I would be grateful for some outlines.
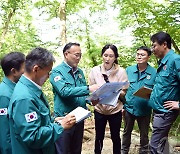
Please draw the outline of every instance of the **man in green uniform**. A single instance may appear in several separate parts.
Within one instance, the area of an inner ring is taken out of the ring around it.
[[[64,116],[79,106],[86,108],[86,96],[90,94],[89,93],[91,90],[91,92],[97,89],[98,87],[97,85],[89,86],[86,85],[86,81],[83,72],[80,68],[77,67],[79,62],[81,58],[81,53],[80,44],[76,43],[69,43],[67,44],[66,44],[63,50],[64,57],[64,61],[62,63],[52,70],[52,72],[50,76],[50,81],[53,87],[54,97],[54,110],[55,116]],[[58,152],[61,154],[81,154],[82,141],[83,135],[84,126],[84,122],[82,121],[73,126],[72,128],[68,130],[63,132],[63,134],[60,138],[56,144],[57,146],[58,144]]]
[[[128,154],[130,145],[131,143],[131,135],[134,125],[135,120],[137,120],[138,125],[140,133],[140,148],[139,153],[142,154],[147,154],[147,153],[149,149],[149,141],[148,137],[149,127],[151,115],[151,107],[148,106],[148,99],[143,98],[133,95],[137,90],[144,86],[149,88],[153,88],[155,78],[156,74],[156,70],[148,64],[148,60],[149,60],[151,54],[151,50],[145,46],[141,46],[143,47],[138,48],[136,54],[136,60],[137,64],[132,66],[130,66],[126,69],[127,71],[128,79],[130,83],[130,84],[125,97],[126,98],[126,102],[124,105],[125,112],[124,113],[125,126],[123,134],[122,147],[122,153],[124,154]]]
[[[10,132],[8,116],[8,108],[11,96],[13,92],[16,82],[17,82],[24,71],[24,66],[25,58],[24,54],[23,54],[19,52],[11,52],[3,57],[1,60],[1,66],[5,76],[3,79],[3,80],[0,85],[0,154],[10,154],[12,153],[11,146]]]
[[[25,73],[21,77],[16,85],[10,102],[9,109],[10,132],[11,136],[12,146],[12,153],[15,154],[55,154],[56,152],[55,145],[55,141],[59,138],[62,133],[64,129],[70,128],[75,122],[75,116],[68,115],[62,120],[61,125],[58,123],[53,123],[53,119],[51,119],[49,107],[48,103],[43,94],[41,87],[47,79],[52,68],[54,60],[53,54],[43,48],[38,47],[34,49],[26,56],[25,69]],[[58,121],[58,118],[54,119]]]
[[[162,154],[169,153],[168,148],[168,134],[171,127],[173,123],[176,119],[179,113],[180,99],[180,55],[176,54],[171,48],[171,39],[170,35],[164,32],[158,32],[151,37],[153,51],[155,56],[160,59],[158,63],[159,65],[157,71],[157,76],[155,80],[155,84],[152,92],[150,100],[150,104],[154,110],[153,126],[153,130],[150,145],[152,154]]]

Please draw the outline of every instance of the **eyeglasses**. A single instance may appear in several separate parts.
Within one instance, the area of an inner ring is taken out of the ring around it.
[[[68,53],[73,55],[77,58],[81,58],[82,54],[83,53],[75,53],[75,54],[68,52]]]

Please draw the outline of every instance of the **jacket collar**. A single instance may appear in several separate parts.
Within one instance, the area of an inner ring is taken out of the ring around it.
[[[174,52],[171,48],[168,53],[160,60],[159,61],[159,65],[160,63],[165,64],[166,63],[171,55],[175,53]]]
[[[145,69],[145,73],[150,74],[151,74],[151,68],[149,64],[147,64],[147,68]],[[133,73],[134,71],[134,73],[138,73],[139,71],[137,63],[136,65],[134,65]]]
[[[22,75],[19,81],[20,82],[25,85],[36,95],[40,98],[40,96],[42,95],[42,91],[43,90],[39,89],[39,87],[37,87],[34,83],[29,80],[31,79],[27,79],[24,75]]]
[[[69,72],[73,71],[72,70],[72,67],[69,65],[64,61],[63,60],[62,64],[64,71]],[[79,71],[79,70],[78,66],[75,72],[73,72],[74,74]]]
[[[16,84],[17,83],[13,82],[5,76],[3,79],[3,82],[7,85],[12,89],[14,89],[14,88]]]

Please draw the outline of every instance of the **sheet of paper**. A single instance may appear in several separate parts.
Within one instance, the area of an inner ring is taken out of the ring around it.
[[[152,91],[152,89],[144,86],[142,87],[136,91],[133,95],[146,99],[149,99]]]
[[[116,106],[117,104],[120,93],[120,91],[112,93],[109,97],[104,98],[100,100],[99,104],[103,104],[112,106]]]

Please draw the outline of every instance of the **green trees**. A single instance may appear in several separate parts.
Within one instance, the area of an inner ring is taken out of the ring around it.
[[[159,31],[165,31],[169,33],[172,36],[173,40],[173,45],[175,49],[179,54],[180,52],[180,51],[178,47],[180,44],[180,39],[179,35],[180,31],[180,13],[179,15],[180,7],[180,2],[177,0],[162,0],[161,3],[157,1],[151,0],[152,1],[146,0],[116,0],[114,4],[114,7],[120,7],[120,10],[119,14],[118,19],[120,26],[121,29],[124,29],[128,27],[133,27],[133,36],[134,36],[136,40],[134,44],[136,45],[138,44],[142,44],[150,46],[151,44],[149,39],[151,35]]]
[[[39,44],[40,42],[39,38],[36,34],[36,30],[32,24],[32,17],[30,13],[31,13],[32,7],[30,4],[30,0],[29,2],[22,0],[15,0],[17,1],[12,0],[6,1],[7,0],[3,0],[0,2],[1,8],[0,6],[1,12],[1,19],[2,23],[0,23],[0,34],[1,32],[0,41],[0,57],[6,53],[10,52],[11,51],[21,51],[25,53],[26,53],[28,49],[33,47]]]

